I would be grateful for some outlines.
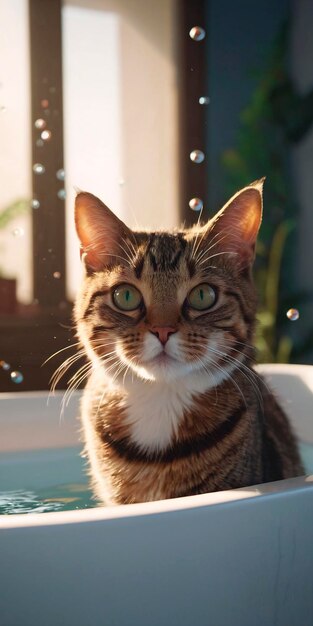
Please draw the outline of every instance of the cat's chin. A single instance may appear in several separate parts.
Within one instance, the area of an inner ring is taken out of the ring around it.
[[[180,379],[189,374],[195,369],[195,364],[191,363],[183,363],[172,357],[164,353],[158,355],[150,360],[139,365],[131,365],[131,369],[133,369],[138,376],[144,380],[151,381],[172,381]]]

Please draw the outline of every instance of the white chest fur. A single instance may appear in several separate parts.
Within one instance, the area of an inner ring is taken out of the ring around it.
[[[177,431],[185,410],[192,406],[194,395],[203,393],[212,387],[212,382],[207,374],[197,372],[181,379],[169,383],[153,381],[154,382],[137,380],[125,384],[127,395],[126,403],[127,409],[127,421],[130,427],[132,440],[141,448],[150,451],[165,449],[171,442]]]

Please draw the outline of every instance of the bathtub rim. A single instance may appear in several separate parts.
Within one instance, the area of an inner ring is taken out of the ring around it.
[[[294,493],[308,490],[313,493],[313,475],[304,476],[236,489],[158,501],[143,503],[92,508],[57,512],[4,515],[0,517],[0,529],[8,529],[44,526],[61,526],[65,524],[81,524],[93,522],[109,522],[116,519],[139,518],[149,516],[161,515],[202,508],[221,506],[231,508],[242,505],[246,500],[265,499],[270,499],[274,497],[289,497]]]

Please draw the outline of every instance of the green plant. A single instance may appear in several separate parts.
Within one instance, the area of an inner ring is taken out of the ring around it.
[[[288,56],[289,22],[285,22],[279,31],[266,60],[265,67],[257,74],[257,83],[249,104],[242,113],[236,147],[225,151],[222,158],[225,176],[225,187],[230,195],[248,183],[265,175],[267,179],[265,187],[265,200],[266,212],[259,238],[255,268],[255,278],[258,290],[260,303],[258,318],[259,324],[256,341],[260,361],[286,362],[292,357],[303,358],[304,351],[313,347],[313,330],[307,338],[290,336],[290,323],[286,318],[287,309],[297,306],[311,298],[312,294],[300,294],[292,284],[296,251],[297,218],[300,211],[292,186],[288,154],[290,145],[296,143],[302,139],[313,123],[313,89],[304,95],[297,94],[288,72]]]

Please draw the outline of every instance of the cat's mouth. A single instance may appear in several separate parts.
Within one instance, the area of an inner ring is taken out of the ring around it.
[[[178,363],[177,359],[169,355],[164,351],[163,351],[148,361],[149,364],[163,366],[171,364]]]

